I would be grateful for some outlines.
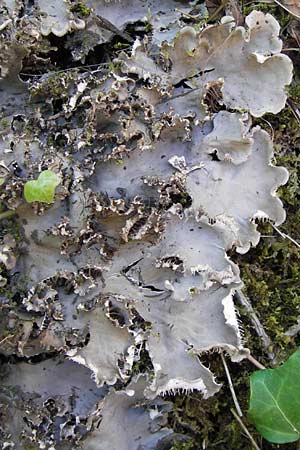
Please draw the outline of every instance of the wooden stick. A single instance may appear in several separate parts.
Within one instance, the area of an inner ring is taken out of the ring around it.
[[[292,112],[298,123],[299,125],[300,123],[300,112],[295,103],[290,97],[289,99],[288,97],[287,102]],[[300,51],[300,49],[297,50]]]
[[[263,370],[267,368],[258,361],[250,354],[246,354],[248,355],[246,356],[249,361],[259,369]]]
[[[8,335],[0,341],[0,345],[7,340],[15,336],[12,334],[10,334]]]
[[[243,430],[246,434],[251,442],[255,450],[261,450],[260,448],[255,441],[253,437],[241,419],[238,415],[233,408],[231,408],[231,412],[240,425]]]
[[[284,5],[278,0],[273,0],[276,4],[284,9],[291,15],[299,19],[300,19],[300,16],[297,14],[293,12],[287,7]]]
[[[284,239],[288,239],[289,240],[293,243],[299,248],[300,248],[300,244],[298,242],[288,235],[280,230],[279,230],[278,226],[277,228],[274,224],[271,224],[273,228],[277,231],[279,235],[283,237]]]
[[[228,380],[229,386],[234,403],[237,413],[241,418],[243,415],[236,395],[229,370],[225,359],[223,353],[221,353],[221,356],[225,371],[226,375]]]
[[[269,350],[271,345],[271,341],[269,337],[265,331],[258,317],[254,311],[252,306],[249,300],[242,292],[243,291],[238,290],[235,294],[236,298],[239,302],[245,309],[248,314],[249,312],[249,317],[253,326],[263,345],[263,346],[267,353],[269,359],[273,365],[275,365],[276,359],[274,353]]]

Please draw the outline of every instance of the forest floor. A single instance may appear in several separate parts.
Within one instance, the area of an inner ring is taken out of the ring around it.
[[[276,367],[288,357],[300,344],[300,326],[292,328],[300,318],[300,270],[299,266],[300,248],[290,240],[282,236],[269,224],[262,224],[260,228],[262,235],[259,245],[241,257],[234,254],[230,255],[239,265],[244,285],[244,292],[251,304],[263,328],[270,340],[270,344],[267,349],[257,333],[250,315],[242,305],[237,305],[243,325],[245,346],[249,348],[251,353],[260,363],[269,368]],[[280,189],[280,197],[283,202],[287,216],[285,223],[280,227],[280,231],[300,243],[299,175],[300,165],[300,117],[296,118],[300,100],[300,19],[294,19],[279,6],[274,7],[268,3],[249,2],[246,7],[239,3],[240,9],[245,16],[254,9],[272,13],[282,26],[283,51],[294,61],[294,80],[288,91],[289,99],[284,110],[277,116],[270,114],[254,121],[273,135],[276,164],[286,167],[291,174],[288,183]],[[205,400],[195,393],[171,398],[175,405],[172,421],[172,425],[176,431],[189,435],[190,440],[186,443],[175,446],[174,449],[190,450],[211,449],[249,450],[254,448],[231,411],[234,404],[221,358],[210,358],[208,354],[207,362],[217,377],[217,381],[223,384],[221,391],[212,398]],[[247,412],[249,400],[249,377],[256,368],[247,359],[239,363],[227,362],[236,394],[243,413],[243,422],[262,450],[276,449],[289,450],[298,448],[296,443],[281,445],[270,444],[261,438],[247,418]],[[286,334],[291,327],[291,333]]]

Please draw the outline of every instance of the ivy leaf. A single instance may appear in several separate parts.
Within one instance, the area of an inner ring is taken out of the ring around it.
[[[270,442],[282,444],[296,441],[300,439],[300,350],[299,348],[284,364],[277,368],[257,371],[250,376],[250,386],[251,390],[249,416],[263,437]]]
[[[41,172],[37,180],[34,180],[26,182],[24,188],[24,192],[25,200],[29,203],[36,201],[46,203],[53,203],[54,201],[55,188],[58,186],[61,180],[55,173],[50,170],[46,170]]]

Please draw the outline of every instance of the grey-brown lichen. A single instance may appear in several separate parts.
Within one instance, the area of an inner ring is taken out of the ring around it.
[[[256,220],[267,219],[279,225],[286,216],[275,190],[288,180],[287,170],[273,165],[273,148],[270,136],[258,127],[251,127],[251,117],[282,110],[286,100],[285,87],[292,79],[292,63],[286,55],[281,54],[278,23],[271,15],[253,11],[242,26],[236,26],[232,17],[224,17],[220,23],[202,28],[185,25],[185,13],[201,14],[201,7],[177,0],[143,2],[109,1],[62,2],[53,0],[30,2],[3,0],[0,28],[0,98],[2,102],[0,124],[0,197],[2,211],[15,214],[0,221],[0,296],[2,309],[0,350],[5,362],[0,400],[4,413],[0,437],[3,449],[97,449],[130,450],[158,448],[173,435],[166,425],[167,404],[158,396],[183,390],[200,390],[206,399],[221,389],[210,370],[201,363],[202,353],[225,350],[236,362],[245,356],[244,345],[233,301],[234,291],[241,287],[239,270],[226,253],[234,248],[242,254],[259,241]],[[54,204],[26,203],[23,196],[24,184],[48,168],[60,176]],[[152,365],[147,374],[133,378],[134,367],[138,366],[142,348],[147,350]],[[103,48],[113,58],[90,63]]]

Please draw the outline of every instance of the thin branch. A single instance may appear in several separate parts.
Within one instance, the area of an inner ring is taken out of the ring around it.
[[[134,40],[127,32],[121,30],[117,27],[111,22],[103,17],[97,14],[93,14],[94,18],[96,22],[100,27],[105,29],[121,37],[127,41],[133,44]]]
[[[8,335],[0,341],[0,345],[7,340],[15,336],[12,334],[10,334]]]
[[[243,415],[236,395],[229,370],[224,356],[222,352],[221,355],[221,356],[225,371],[226,375],[228,380],[229,386],[234,403],[237,413],[241,418]]]
[[[108,62],[104,62],[106,63],[101,63],[85,65],[81,65],[58,70],[57,71],[53,70],[54,71],[45,72],[41,74],[33,74],[24,72],[20,72],[20,75],[27,76],[35,77],[39,77],[46,76],[44,75],[50,76],[54,75],[71,71],[75,71],[81,69],[89,69],[95,67],[102,67],[107,66],[111,63]]]
[[[170,101],[178,98],[187,96],[188,95],[193,92],[201,89],[201,87],[196,87],[180,93],[173,96],[163,99],[158,103],[161,104],[166,103]]]
[[[273,3],[273,0],[257,0],[253,1],[253,0],[244,4],[244,7],[251,5],[253,5],[253,3],[265,3],[269,4]]]
[[[274,134],[274,129],[270,122],[267,120],[263,118],[261,119],[270,127],[271,131],[271,137],[272,141],[274,141],[275,133]]]
[[[297,14],[293,12],[287,7],[284,5],[278,0],[273,0],[275,3],[284,9],[291,15],[297,18],[298,19],[300,19],[300,16]]]
[[[250,354],[247,354],[246,356],[249,361],[259,369],[261,370],[265,370],[267,368],[258,361]]]
[[[8,25],[12,23],[12,20],[11,19],[7,19],[5,22],[0,25],[0,32],[4,30]]]
[[[244,431],[251,442],[255,450],[261,450],[260,448],[255,441],[253,437],[241,419],[237,414],[233,408],[230,408],[231,412],[237,421],[240,425],[243,430]]]
[[[225,7],[227,3],[228,0],[224,0],[220,5],[205,21],[205,23],[207,23],[213,21],[218,15]]]
[[[299,124],[300,124],[300,112],[293,100],[290,97],[289,99],[288,97],[287,102],[294,116]],[[299,50],[300,52],[300,49]]]
[[[300,52],[300,49],[298,48],[283,48],[282,50],[283,54],[285,52],[293,51],[296,52]]]
[[[269,337],[265,331],[258,317],[254,311],[252,306],[250,302],[242,292],[238,290],[235,295],[236,298],[243,307],[248,314],[252,324],[257,334],[261,340],[263,346],[267,354],[269,359],[273,366],[275,363],[275,354],[269,350],[271,346],[271,341]]]
[[[299,450],[300,450],[300,440],[298,440],[296,445],[296,449]]]
[[[244,6],[248,6],[253,4],[254,3],[265,3],[270,4],[275,3],[279,6],[286,10],[289,14],[299,19],[300,19],[300,17],[298,14],[294,13],[284,5],[278,0],[258,0],[254,1],[251,1],[244,4]]]
[[[178,8],[175,8],[175,11],[178,12],[183,15],[193,20],[199,20],[200,18],[197,14],[197,16],[189,14],[190,13],[185,12]]]
[[[299,248],[300,248],[300,244],[295,240],[291,237],[285,233],[279,230],[280,229],[273,224],[271,224],[273,228],[277,231],[279,235],[285,239],[287,239],[291,241],[293,243]]]

